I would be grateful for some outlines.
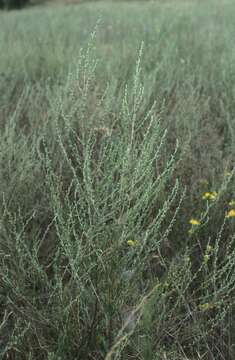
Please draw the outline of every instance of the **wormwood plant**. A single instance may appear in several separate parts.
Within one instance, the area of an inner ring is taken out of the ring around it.
[[[1,263],[2,285],[1,293],[3,342],[1,355],[21,358],[28,354],[34,359],[46,355],[52,358],[73,358],[104,357],[111,347],[123,323],[127,321],[128,314],[153,286],[157,276],[154,272],[149,276],[151,258],[171,230],[179,207],[179,182],[172,183],[169,193],[164,196],[164,188],[169,185],[176,162],[176,151],[161,168],[157,167],[167,137],[153,108],[143,114],[143,88],[140,78],[140,55],[136,68],[133,84],[126,87],[120,105],[119,112],[114,120],[106,125],[96,124],[94,114],[89,114],[86,94],[93,91],[95,66],[91,64],[89,47],[87,53],[81,56],[76,77],[69,76],[66,86],[51,105],[54,117],[45,130],[54,137],[53,141],[45,134],[37,146],[38,142],[28,143],[22,139],[21,148],[10,161],[18,171],[21,162],[21,171],[27,178],[29,190],[32,186],[37,172],[32,161],[37,159],[38,171],[45,174],[45,182],[38,189],[46,195],[38,195],[47,200],[48,222],[40,221],[40,206],[33,205],[22,194],[19,177],[15,181],[17,204],[7,192],[3,197],[1,230],[5,240],[1,244],[3,254]],[[3,131],[2,136],[13,142],[16,134],[17,111],[11,122]],[[175,209],[172,217],[165,217],[174,203]],[[106,92],[100,100],[100,107],[105,102]],[[135,326],[136,320],[130,320],[129,328]],[[76,92],[84,94],[75,101]],[[3,156],[8,150],[2,146]],[[30,190],[36,200],[36,194]]]
[[[177,205],[172,218],[165,219],[169,209],[176,201],[179,187],[178,182],[173,184],[168,196],[164,197],[162,192],[171,176],[176,162],[175,154],[170,157],[161,171],[157,172],[157,165],[164,145],[165,133],[161,128],[159,119],[154,115],[154,105],[147,114],[142,114],[143,88],[140,81],[140,58],[137,63],[136,72],[131,90],[125,89],[118,118],[110,127],[96,127],[92,123],[87,130],[74,129],[66,116],[65,120],[66,133],[62,133],[58,122],[57,126],[59,147],[64,158],[63,167],[68,179],[66,183],[50,162],[50,152],[47,153],[48,175],[48,183],[51,193],[51,200],[54,217],[56,233],[60,243],[60,252],[58,256],[67,274],[69,284],[77,282],[77,301],[79,301],[80,327],[81,334],[87,334],[81,340],[84,345],[80,346],[81,356],[86,356],[88,352],[96,351],[100,347],[105,354],[111,346],[129,311],[140,301],[142,297],[153,285],[156,274],[148,279],[147,274],[151,256],[158,248],[171,229],[178,209]],[[127,327],[133,327],[135,320],[131,319]]]
[[[118,90],[111,82],[104,90],[97,86],[96,67],[98,62],[92,58],[92,41],[87,50],[81,52],[76,70],[71,72],[63,85],[44,87],[41,103],[30,86],[23,90],[13,111],[1,110],[5,120],[1,125],[0,154],[2,200],[1,204],[0,243],[0,356],[4,359],[168,359],[234,359],[233,313],[235,281],[234,226],[231,217],[216,216],[227,192],[233,194],[233,174],[222,186],[213,203],[207,202],[198,219],[191,222],[192,227],[187,235],[183,234],[179,215],[184,203],[185,192],[175,174],[180,164],[180,146],[176,142],[174,153],[167,153],[167,133],[162,120],[164,109],[156,111],[156,104],[146,99],[141,70],[142,46],[139,54],[133,79]],[[47,107],[42,124],[22,125],[22,115],[32,103],[39,113],[42,102]],[[181,232],[187,242],[173,253],[168,241]]]

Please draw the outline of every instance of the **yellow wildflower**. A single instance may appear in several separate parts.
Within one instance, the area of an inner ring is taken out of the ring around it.
[[[229,206],[232,206],[230,207],[235,206],[235,200],[231,200],[229,203]]]
[[[209,192],[205,192],[202,197],[202,199],[206,199],[210,198],[210,193]]]
[[[137,242],[138,241],[132,240],[128,240],[127,243],[128,246],[132,247],[136,246]]]
[[[200,225],[201,223],[201,222],[193,218],[188,222],[192,225]]]
[[[205,192],[202,197],[203,200],[215,200],[217,198],[218,194],[218,193],[214,191],[215,192]]]
[[[232,172],[227,171],[223,174],[228,177],[232,175]]]
[[[235,217],[235,210],[233,209],[231,209],[231,210],[227,212],[225,217],[228,218]]]
[[[200,303],[199,308],[201,311],[206,311],[214,308],[215,306],[215,304],[211,303],[203,303],[205,304],[201,304]]]

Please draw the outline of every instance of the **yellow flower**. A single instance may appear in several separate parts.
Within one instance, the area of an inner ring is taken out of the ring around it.
[[[132,247],[136,246],[137,242],[138,241],[132,240],[128,240],[127,243],[128,246]]]
[[[228,218],[235,217],[235,210],[233,209],[231,209],[231,210],[227,212],[225,217]]]
[[[210,198],[210,193],[209,192],[205,192],[202,197],[202,199],[206,199]]]
[[[218,194],[218,193],[214,191],[215,192],[205,192],[202,197],[203,200],[215,200],[217,198]]]
[[[192,219],[188,222],[192,225],[200,225],[201,223],[201,222],[195,219]]]
[[[223,174],[228,177],[232,175],[232,172],[229,172],[227,171]]]
[[[229,203],[229,206],[235,206],[235,200],[231,200]]]
[[[211,303],[203,303],[205,304],[201,304],[200,303],[199,308],[201,311],[206,311],[214,308],[215,306],[215,304]]]

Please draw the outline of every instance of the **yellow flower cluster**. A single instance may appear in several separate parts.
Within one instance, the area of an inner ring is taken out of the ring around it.
[[[216,200],[218,196],[218,193],[214,191],[215,192],[205,192],[202,197],[203,200]]]
[[[225,216],[226,218],[230,218],[235,217],[235,210],[233,209],[232,209],[228,211]]]
[[[233,208],[228,211],[227,212],[225,216],[226,218],[230,218],[235,217],[235,209]],[[232,200],[227,204],[231,207],[235,207],[235,200]]]
[[[198,220],[193,218],[192,219],[191,218],[189,222],[190,224],[195,226],[196,225],[197,226],[201,224],[202,223]]]
[[[128,246],[132,247],[136,246],[137,242],[138,241],[132,240],[128,240],[127,243]]]
[[[214,191],[207,191],[203,193],[202,194],[202,199],[208,201],[216,201],[219,197],[219,196],[218,192]],[[235,198],[228,203],[228,206],[232,208],[225,213],[225,218],[235,218]],[[191,218],[188,223],[192,225],[191,230],[190,228],[188,232],[191,236],[194,232],[195,228],[201,225],[201,221],[195,218]],[[203,179],[200,180],[202,181],[200,181],[202,185],[209,185],[209,183],[207,180]],[[235,172],[228,172],[228,171],[223,174],[226,176],[232,176]],[[205,260],[206,263],[209,259],[208,255],[209,251],[205,256],[204,260]]]
[[[199,309],[202,311],[207,311],[214,308],[216,305],[212,303],[207,303],[209,302],[205,303],[199,305]]]
[[[188,232],[190,236],[191,235],[194,233],[195,227],[199,227],[197,226],[201,225],[201,222],[198,220],[194,218],[191,218],[189,221],[189,223],[192,225],[191,230],[190,228]]]

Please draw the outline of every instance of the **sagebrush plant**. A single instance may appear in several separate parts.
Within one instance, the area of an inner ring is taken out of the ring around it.
[[[182,7],[174,22],[167,28],[163,21],[171,18],[174,9],[157,7],[163,30],[147,29],[144,45],[136,52],[139,37],[130,37],[120,56],[128,59],[122,69],[113,50],[109,50],[113,56],[106,68],[97,55],[104,45],[113,41],[120,43],[124,28],[111,36],[113,29],[104,32],[102,23],[92,35],[87,47],[77,55],[76,49],[68,48],[68,54],[63,54],[62,50],[68,39],[65,30],[55,39],[53,30],[58,26],[53,22],[50,41],[54,44],[55,54],[48,54],[41,38],[35,40],[41,48],[41,64],[21,53],[31,35],[26,33],[27,26],[16,24],[22,36],[22,42],[17,43],[7,64],[3,55],[0,61],[6,72],[1,78],[0,119],[1,204],[0,243],[0,356],[4,359],[209,359],[234,359],[234,291],[235,287],[234,204],[233,136],[231,82],[224,88],[227,98],[220,95],[220,87],[227,74],[218,72],[214,60],[211,78],[203,76],[203,60],[208,67],[210,56],[206,53],[200,58],[197,52],[204,44],[195,37],[196,26],[207,20],[214,26],[218,13],[202,15],[200,9],[191,23],[189,17],[195,7]],[[117,9],[133,9],[130,18],[124,17],[123,26],[128,29],[143,9],[138,5],[119,4]],[[193,66],[194,58],[177,62],[177,51],[186,52],[187,45],[197,56],[199,74]],[[157,5],[149,4],[136,24],[141,30],[146,18],[151,26],[155,23],[149,12]],[[158,66],[153,65],[156,54],[148,49],[157,33],[160,45]],[[214,33],[208,32],[212,38],[211,51],[216,54],[215,47],[222,42],[220,37],[214,42]],[[53,9],[37,10],[49,17],[55,14]],[[189,28],[196,43],[190,42],[184,34]],[[164,38],[168,34],[173,38],[163,51]],[[89,18],[90,6],[85,4],[81,11]],[[9,24],[14,23],[15,16],[25,16],[24,12],[20,15],[9,15]],[[4,13],[3,22],[5,31],[9,30]],[[70,58],[70,66],[59,67]],[[67,10],[61,8],[58,11],[61,17]],[[37,25],[25,22],[36,31]],[[105,10],[104,18],[109,15],[110,7]],[[221,121],[220,116],[226,116],[226,124]],[[34,16],[30,9],[28,17]],[[120,19],[112,13],[115,21]]]

